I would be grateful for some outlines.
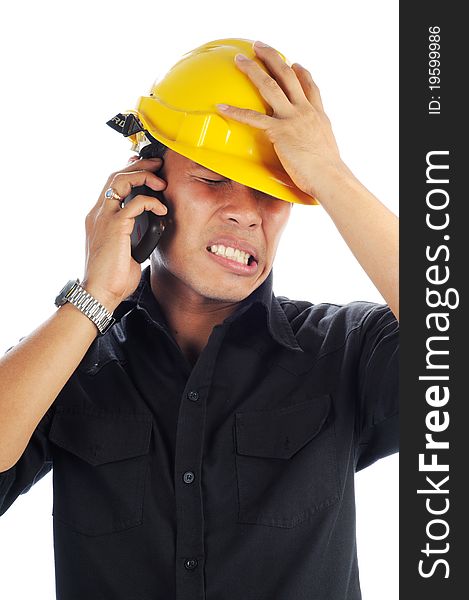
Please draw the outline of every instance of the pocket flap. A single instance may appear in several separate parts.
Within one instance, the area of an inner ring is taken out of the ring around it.
[[[135,457],[148,453],[152,426],[151,416],[143,415],[125,415],[110,413],[97,413],[84,411],[76,412],[61,411],[55,413],[49,434],[50,441],[93,465],[97,465]]]
[[[240,454],[260,457],[288,459],[315,437],[321,429],[329,413],[331,402],[330,396],[326,394],[312,397],[306,401],[287,407],[265,410],[242,412],[236,413],[236,434],[237,452]]]

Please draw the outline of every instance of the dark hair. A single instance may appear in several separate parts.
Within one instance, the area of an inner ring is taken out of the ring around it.
[[[155,157],[163,158],[165,154],[168,149],[168,147],[154,138],[153,137],[152,143],[145,146],[140,150],[140,156],[143,158],[157,158]]]

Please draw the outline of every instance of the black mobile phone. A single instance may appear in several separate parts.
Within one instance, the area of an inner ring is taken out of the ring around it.
[[[147,260],[159,242],[165,228],[165,219],[168,215],[161,217],[150,211],[145,211],[135,218],[135,224],[131,236],[131,254],[136,262],[141,263]],[[167,207],[162,191],[156,191],[145,185],[133,187],[128,196],[124,198],[122,202],[124,206],[134,198],[138,194],[148,195],[157,198]],[[160,151],[159,143],[156,141],[141,148],[139,154],[140,158],[152,158],[161,156]]]
[[[131,236],[131,254],[135,261],[142,264],[151,254],[159,242],[165,228],[165,222],[164,220],[168,213],[164,217],[160,217],[151,211],[145,211],[136,217],[134,227]],[[138,194],[148,195],[156,198],[166,205],[162,192],[154,190],[145,185],[133,187],[129,195],[121,201],[124,206]]]

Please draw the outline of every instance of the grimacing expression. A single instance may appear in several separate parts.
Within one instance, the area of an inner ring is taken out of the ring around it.
[[[233,181],[169,149],[163,159],[163,168],[156,174],[167,182],[164,195],[168,210],[165,230],[151,259],[158,269],[163,268],[204,298],[221,301],[238,302],[253,292],[267,277],[271,269],[281,235],[288,221],[292,204]]]

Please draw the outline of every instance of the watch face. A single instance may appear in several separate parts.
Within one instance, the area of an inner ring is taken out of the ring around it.
[[[59,307],[65,304],[67,300],[67,296],[73,288],[77,285],[77,281],[75,280],[71,280],[67,282],[67,283],[60,292],[58,296],[57,296],[55,300],[55,304],[58,308]]]

